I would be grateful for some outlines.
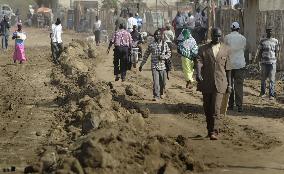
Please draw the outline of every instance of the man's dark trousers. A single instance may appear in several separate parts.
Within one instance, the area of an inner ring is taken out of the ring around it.
[[[114,75],[117,76],[120,74],[121,74],[121,78],[124,79],[126,78],[126,74],[129,61],[128,62],[129,52],[129,47],[121,46],[116,46],[114,49],[114,62],[113,60],[114,68]]]
[[[232,83],[232,93],[230,94],[229,103],[229,107],[233,108],[233,107],[235,103],[237,107],[242,108],[243,100],[243,92],[244,74],[245,70],[243,69],[234,69],[231,71]]]
[[[220,116],[220,110],[222,101],[224,94],[216,92],[212,92],[214,93],[202,93],[203,95],[203,105],[206,118],[208,134],[209,136],[215,133],[218,133],[219,129],[219,125],[218,121]]]
[[[8,47],[8,45],[9,35],[2,35],[2,47],[3,49],[7,49]]]
[[[56,63],[58,63],[59,59],[60,56],[63,50],[63,43],[52,42],[51,47],[53,61]]]

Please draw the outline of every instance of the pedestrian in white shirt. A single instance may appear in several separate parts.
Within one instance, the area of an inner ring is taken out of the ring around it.
[[[171,28],[170,24],[166,24],[165,31],[163,32],[163,36],[164,40],[168,45],[171,51],[172,51],[174,39],[175,39],[175,35],[171,29]]]
[[[128,32],[132,32],[133,31],[133,27],[134,25],[137,26],[137,19],[133,17],[133,14],[131,13],[129,13],[129,17],[127,21],[127,28]]]
[[[244,67],[245,69],[246,63],[244,54],[246,47],[246,38],[242,35],[239,32],[240,27],[238,22],[233,22],[231,26],[231,28],[232,32],[229,34],[225,36],[224,41],[230,48],[230,57],[229,55],[232,72],[231,71],[232,78],[232,84],[233,84],[232,88],[232,92],[230,96],[228,109],[233,110],[234,106],[235,103],[238,108],[238,112],[242,112],[243,110],[242,103],[243,105],[243,85],[245,73]]]
[[[50,36],[51,40],[51,47],[52,55],[54,63],[58,63],[59,59],[60,56],[63,50],[63,44],[61,36],[62,34],[62,28],[61,21],[58,17],[55,23],[56,24],[52,24]]]
[[[98,47],[100,43],[101,27],[101,20],[99,20],[98,16],[96,16],[96,20],[94,24],[94,31],[96,44]]]
[[[193,30],[195,27],[195,18],[189,11],[187,20],[187,24],[189,28],[189,29]]]

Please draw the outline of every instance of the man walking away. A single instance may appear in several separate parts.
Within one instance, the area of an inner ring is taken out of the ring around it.
[[[138,28],[138,32],[141,32],[143,23],[143,19],[140,17],[138,13],[137,14],[136,12],[135,17],[137,21]]]
[[[133,30],[133,26],[136,25],[137,27],[137,19],[133,17],[133,14],[131,13],[129,13],[129,17],[127,21],[127,28],[128,32],[132,32]]]
[[[164,92],[166,84],[167,75],[166,66],[166,62],[171,56],[171,52],[166,42],[162,41],[162,34],[160,30],[156,30],[154,34],[154,41],[150,44],[149,44],[147,49],[143,57],[143,60],[140,65],[139,70],[141,72],[143,67],[145,64],[147,60],[151,53],[151,65],[153,81],[153,101],[156,101],[163,97]]]
[[[279,52],[280,45],[277,39],[273,38],[272,35],[272,27],[267,27],[266,31],[267,37],[261,40],[259,45],[258,48],[258,57],[260,57],[261,75],[261,91],[260,95],[261,97],[265,97],[266,89],[266,80],[268,77],[269,81],[269,96],[270,100],[274,100],[275,98],[275,85],[276,65],[277,59]]]
[[[52,24],[50,36],[51,38],[51,45],[52,55],[54,63],[59,63],[59,58],[63,50],[63,44],[61,34],[62,36],[62,28],[61,21],[58,17],[55,23],[56,24]]]
[[[125,30],[125,26],[122,22],[119,27],[119,30],[114,33],[114,34],[107,50],[107,54],[108,54],[111,47],[114,43],[115,48],[114,49],[114,62],[113,60],[114,65],[114,69],[115,81],[117,81],[120,79],[119,75],[121,75],[122,81],[123,82],[124,82],[126,78],[126,74],[129,62],[129,48],[131,47],[132,41],[131,35]]]
[[[8,42],[10,33],[10,26],[11,28],[10,23],[8,17],[5,15],[3,19],[0,24],[0,31],[2,38],[2,49],[3,49],[7,50],[8,46]]]
[[[120,15],[115,22],[115,31],[117,31],[118,30],[120,25],[122,24],[124,24],[122,25],[126,27],[127,25],[127,21],[126,17],[124,13],[121,13]]]
[[[200,34],[201,43],[206,43],[208,26],[208,16],[207,18],[205,11],[204,13],[204,9],[201,14],[202,16],[202,22]]]
[[[212,39],[211,43],[206,44],[200,47],[198,54],[197,63],[197,72],[196,79],[198,83],[197,88],[198,91],[202,92],[203,98],[203,105],[207,123],[208,137],[212,140],[217,140],[219,131],[218,124],[219,124],[220,110],[223,97],[226,92],[229,93],[231,92],[231,70],[229,60],[229,48],[224,44],[220,42],[220,39],[222,34],[220,28],[213,28],[212,31]]]
[[[101,27],[101,20],[99,20],[98,16],[96,16],[96,20],[94,24],[94,31],[96,44],[98,47],[100,43]]]
[[[199,6],[196,10],[195,19],[195,25],[196,27],[200,27],[202,24],[202,13],[200,8]]]
[[[229,46],[230,50],[230,62],[232,70],[231,74],[232,76],[232,92],[229,99],[229,105],[228,109],[233,111],[234,105],[235,103],[238,109],[238,113],[243,111],[242,103],[243,105],[243,86],[245,71],[244,67],[245,68],[246,64],[244,54],[246,47],[246,38],[242,35],[239,32],[240,27],[238,22],[233,22],[231,26],[231,28],[232,32],[224,37],[224,42]]]
[[[133,31],[129,34],[131,34],[132,40],[133,42],[132,47],[135,47],[139,48],[139,53],[138,57],[141,58],[142,58],[142,49],[141,44],[143,40],[141,35],[137,30],[137,26],[134,25],[133,27]]]
[[[185,20],[180,11],[178,11],[177,15],[174,20],[175,28],[175,37],[177,38],[179,36],[183,29],[185,24]]]
[[[195,27],[195,18],[191,13],[191,12],[188,13],[187,24],[188,28],[192,31]]]

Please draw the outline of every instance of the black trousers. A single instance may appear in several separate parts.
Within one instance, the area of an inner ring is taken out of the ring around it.
[[[114,68],[114,75],[117,76],[120,74],[122,79],[125,79],[126,77],[126,73],[128,68],[129,62],[129,47],[117,46],[114,49],[114,62],[113,60]]]
[[[52,42],[51,44],[51,48],[53,61],[57,63],[61,54],[63,50],[63,43]]]
[[[100,30],[96,30],[94,33],[95,35],[95,39],[97,46],[100,42],[101,32]]]
[[[229,102],[229,106],[233,108],[235,103],[237,107],[242,107],[243,101],[243,85],[244,81],[245,71],[244,69],[233,69],[231,72],[232,81],[233,85],[232,92],[230,95]]]

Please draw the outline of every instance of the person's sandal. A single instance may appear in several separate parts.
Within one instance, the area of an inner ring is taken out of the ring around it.
[[[210,136],[210,140],[218,140],[218,139],[217,135],[213,134],[211,135]]]
[[[191,89],[193,88],[192,82],[191,81],[187,81],[186,86],[186,88]]]

